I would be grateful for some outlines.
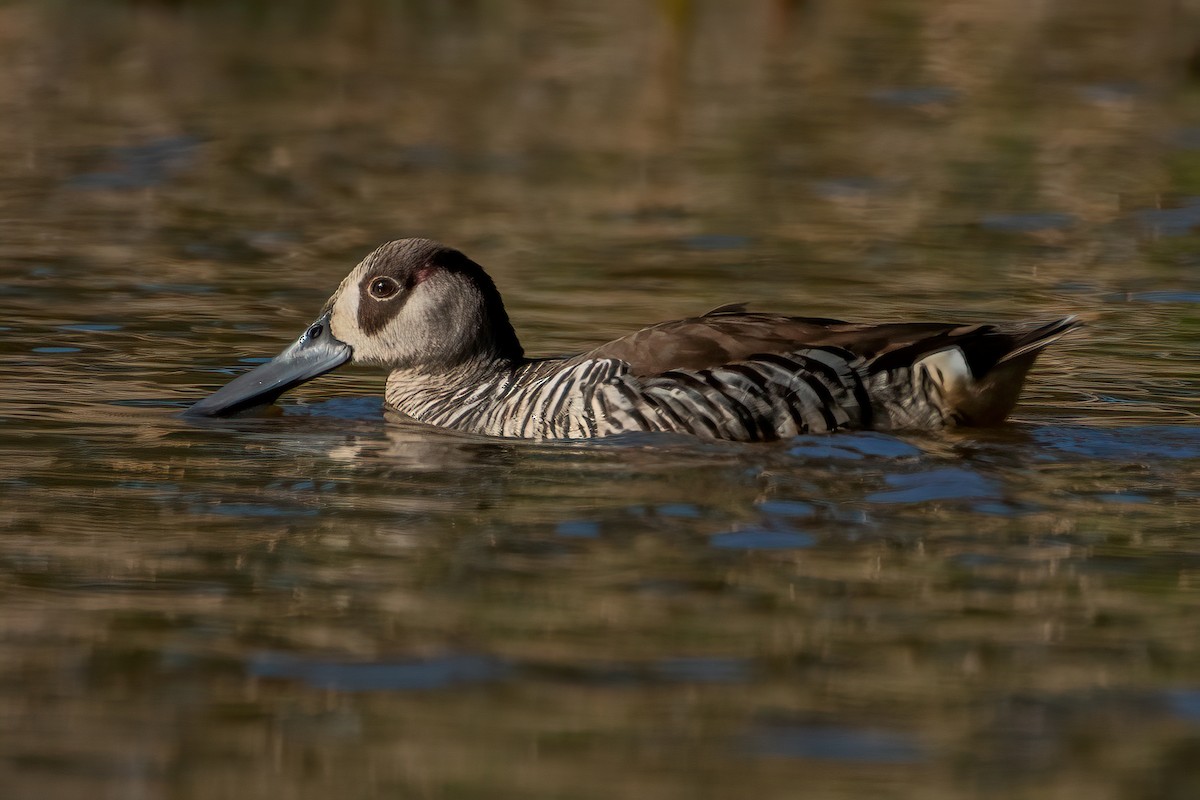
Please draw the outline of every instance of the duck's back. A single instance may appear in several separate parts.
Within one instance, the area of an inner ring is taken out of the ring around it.
[[[584,358],[615,358],[629,363],[635,375],[650,376],[674,369],[705,369],[744,360],[760,353],[785,353],[808,347],[836,347],[868,360],[914,345],[921,349],[936,347],[938,341],[962,341],[977,339],[976,346],[987,341],[990,350],[1001,353],[1014,348],[1014,340],[1041,324],[1015,323],[1009,326],[990,324],[957,324],[932,322],[858,323],[826,318],[795,317],[777,314],[745,312],[740,304],[720,307],[701,316],[659,323],[599,346],[585,354]]]

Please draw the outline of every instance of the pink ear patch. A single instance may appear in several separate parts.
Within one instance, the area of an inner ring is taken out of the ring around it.
[[[422,283],[434,275],[439,269],[435,266],[427,264],[418,269],[414,275],[414,285]]]

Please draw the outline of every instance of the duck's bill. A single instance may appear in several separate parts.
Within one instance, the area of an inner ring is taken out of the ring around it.
[[[288,390],[334,369],[351,359],[353,349],[333,336],[329,329],[328,315],[324,315],[316,321],[291,345],[273,359],[241,375],[211,395],[199,401],[184,412],[188,415],[217,417],[226,416],[271,403]]]

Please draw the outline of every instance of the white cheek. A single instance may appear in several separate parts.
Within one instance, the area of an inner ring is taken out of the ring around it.
[[[365,262],[360,264],[344,278],[334,295],[334,303],[330,316],[330,330],[335,337],[351,346],[355,346],[355,339],[359,338],[358,326],[359,284],[367,268]]]
[[[357,322],[358,316],[359,294],[352,289],[351,291],[342,291],[336,300],[330,316],[330,330],[336,338],[353,346],[358,336],[358,327]]]

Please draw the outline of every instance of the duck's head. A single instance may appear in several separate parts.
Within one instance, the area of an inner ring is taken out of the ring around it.
[[[390,370],[414,370],[437,374],[503,359],[520,359],[523,353],[494,284],[484,270],[460,252],[427,239],[406,239],[385,243],[365,258],[343,281],[314,322],[277,357],[240,376],[187,410],[188,415],[225,416],[270,403],[288,390],[349,362],[382,366]]]

